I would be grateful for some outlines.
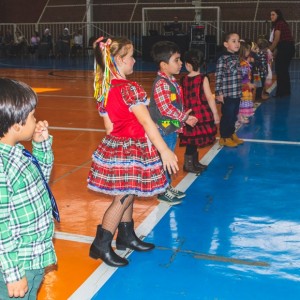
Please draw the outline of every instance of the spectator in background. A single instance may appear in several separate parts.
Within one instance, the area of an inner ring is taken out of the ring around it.
[[[68,28],[64,28],[63,33],[60,35],[56,45],[56,55],[59,57],[68,57],[70,53],[70,50],[71,36]]]
[[[40,42],[40,37],[38,32],[36,31],[35,31],[32,36],[30,40],[29,53],[31,54],[35,54],[38,49]]]
[[[48,57],[53,55],[53,45],[52,36],[50,30],[47,28],[46,28],[40,42],[39,49],[39,57],[43,58]]]
[[[275,70],[277,78],[277,85],[276,96],[279,97],[290,95],[291,91],[290,83],[289,68],[291,60],[295,53],[295,46],[293,37],[289,26],[285,20],[281,11],[277,9],[271,11],[272,30],[269,41],[271,42],[271,46],[269,48],[273,53],[276,49],[275,60]]]
[[[169,25],[169,29],[173,34],[174,35],[182,34],[182,25],[178,20],[178,16],[174,16],[174,22]]]
[[[83,37],[80,30],[76,30],[75,35],[74,33],[73,44],[71,51],[71,56],[74,57],[78,55],[78,52],[82,51],[83,47]]]
[[[4,52],[5,56],[9,56],[13,55],[13,52],[14,38],[10,30],[6,30],[3,40],[4,48]]]

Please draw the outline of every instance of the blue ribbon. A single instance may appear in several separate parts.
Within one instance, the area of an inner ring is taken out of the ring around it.
[[[45,178],[41,168],[38,161],[28,150],[24,149],[22,151],[23,155],[30,159],[32,163],[36,166],[43,180],[45,186],[47,190],[51,201],[52,209],[52,214],[55,219],[59,222],[60,222],[60,219],[58,207],[55,199],[47,182]]]

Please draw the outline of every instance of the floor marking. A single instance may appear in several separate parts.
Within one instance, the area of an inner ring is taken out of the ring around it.
[[[92,160],[89,160],[85,162],[78,166],[77,166],[68,172],[67,172],[63,175],[52,181],[49,182],[52,184],[57,183],[57,182],[73,173],[74,173],[79,170],[85,167],[85,165],[89,164],[90,165]]]
[[[251,139],[243,139],[244,141],[249,142],[261,143],[276,144],[293,145],[300,145],[300,142],[286,141],[267,140]]]
[[[77,95],[71,96],[67,95],[53,94],[39,94],[38,96],[40,97],[38,98],[43,97],[54,97],[52,98],[56,97],[55,98],[59,97],[64,98],[73,98],[71,99],[75,98],[82,99],[82,98],[87,99],[94,99],[94,97],[84,95],[82,96],[75,96]]]
[[[269,263],[261,261],[253,261],[249,260],[232,258],[224,256],[205,254],[206,253],[201,253],[189,250],[186,250],[176,249],[176,253],[184,253],[193,255],[196,259],[207,260],[219,261],[221,262],[239,264],[245,265],[256,266],[269,267],[270,265]],[[174,249],[163,247],[161,247],[157,246],[156,249],[172,251],[174,251]]]
[[[84,128],[68,127],[61,127],[49,126],[49,129],[57,130],[61,130],[76,131],[82,131],[99,132],[106,132],[106,130],[104,129],[98,129],[88,128]]]

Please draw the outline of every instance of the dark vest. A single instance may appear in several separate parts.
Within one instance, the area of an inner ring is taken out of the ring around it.
[[[182,124],[177,120],[172,119],[167,116],[163,116],[160,112],[154,99],[154,89],[156,85],[157,81],[161,80],[161,79],[165,80],[168,85],[169,85],[171,94],[171,104],[176,108],[181,111],[183,110],[182,102],[181,97],[178,93],[175,86],[174,85],[169,79],[159,76],[157,76],[154,82],[152,89],[149,106],[149,110],[151,117],[153,120],[165,134],[168,134],[173,132],[181,128]]]

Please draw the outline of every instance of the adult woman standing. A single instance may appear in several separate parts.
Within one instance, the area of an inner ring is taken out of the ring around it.
[[[291,31],[280,10],[276,9],[271,11],[272,31],[270,36],[270,40],[271,44],[270,49],[273,53],[276,48],[275,61],[275,70],[277,77],[277,85],[276,96],[280,97],[290,95],[291,91],[290,84],[289,68],[291,60],[295,53],[295,46]]]

